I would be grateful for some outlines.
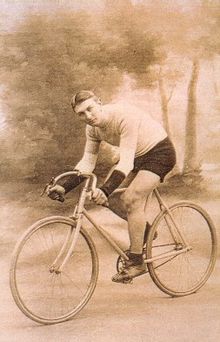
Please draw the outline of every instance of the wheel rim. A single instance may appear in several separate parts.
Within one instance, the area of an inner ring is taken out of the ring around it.
[[[29,233],[19,246],[13,269],[13,279],[14,297],[21,310],[29,317],[39,322],[48,323],[53,323],[63,321],[71,317],[81,310],[91,296],[94,290],[97,278],[97,265],[93,247],[84,231],[79,236],[74,252],[68,262],[60,273],[52,272],[51,266],[59,253],[63,245],[67,235],[73,227],[67,222],[55,221],[46,223]]]
[[[149,270],[156,284],[165,292],[173,296],[180,296],[189,294],[198,290],[207,280],[214,266],[215,261],[216,247],[214,228],[211,222],[202,209],[197,206],[190,204],[174,205],[171,210],[175,220],[181,228],[188,243],[191,248],[188,252],[153,262],[149,266]],[[152,248],[152,252],[148,254],[148,258],[169,251],[176,249],[182,250],[181,243],[175,247],[165,219],[166,217],[170,225],[171,223],[167,215],[162,215],[156,223],[155,229],[158,233],[158,237],[154,242],[152,239],[153,231],[149,239],[148,251]]]

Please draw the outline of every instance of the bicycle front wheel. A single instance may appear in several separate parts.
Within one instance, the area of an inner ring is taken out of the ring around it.
[[[163,291],[171,296],[183,296],[191,294],[195,292],[205,284],[211,273],[215,264],[217,247],[217,241],[215,229],[211,219],[207,213],[198,205],[188,202],[180,202],[170,207],[171,213],[186,243],[190,247],[188,251],[181,253],[181,249],[185,247],[180,244],[174,241],[179,239],[171,219],[167,211],[164,212],[156,218],[149,235],[147,246],[147,259],[156,258],[164,252],[164,258],[148,263],[149,272],[155,284]],[[156,231],[158,235],[156,240],[153,239]],[[166,253],[170,253],[170,256],[166,256]]]
[[[75,229],[75,222],[69,218],[54,216],[39,221],[28,229],[16,246],[13,254],[10,272],[10,284],[13,297],[17,305],[24,314],[34,321],[45,324],[52,324],[62,322],[68,320],[78,313],[86,304],[91,297],[97,283],[98,271],[98,259],[95,247],[88,233],[82,227],[73,252],[68,261],[61,272],[53,272],[52,266],[56,260],[60,264],[66,255],[73,237]]]

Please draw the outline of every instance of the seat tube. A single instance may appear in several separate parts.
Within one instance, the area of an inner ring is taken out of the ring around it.
[[[187,242],[183,236],[183,235],[180,230],[180,228],[177,224],[170,209],[169,208],[162,199],[158,190],[158,189],[155,188],[154,191],[156,197],[158,201],[161,208],[164,208],[169,216],[172,223],[175,228],[175,230],[177,234],[182,241],[185,246],[189,245],[187,243]],[[178,243],[178,242],[173,231],[173,229],[169,223],[166,217],[165,216],[165,220],[170,230],[170,232],[175,242]]]

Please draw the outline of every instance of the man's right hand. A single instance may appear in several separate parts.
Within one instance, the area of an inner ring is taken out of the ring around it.
[[[105,194],[101,189],[97,188],[96,188],[92,195],[92,198],[94,202],[98,205],[108,206],[109,205],[107,196]]]
[[[56,185],[52,187],[48,187],[47,192],[48,197],[52,198],[50,199],[61,201],[59,202],[64,202],[65,198],[64,199],[65,193],[65,188],[60,185]]]

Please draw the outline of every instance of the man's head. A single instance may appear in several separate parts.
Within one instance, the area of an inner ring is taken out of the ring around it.
[[[83,90],[74,95],[71,101],[71,103],[74,113],[83,121],[88,124],[92,126],[98,126],[102,123],[103,117],[101,101],[100,100],[92,91]]]
[[[96,95],[91,91],[86,90],[82,90],[77,93],[72,97],[71,104],[74,111],[75,111],[75,107],[79,106],[80,104],[89,99],[94,99],[98,101],[98,99]]]

